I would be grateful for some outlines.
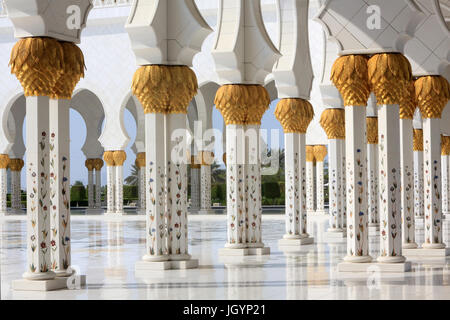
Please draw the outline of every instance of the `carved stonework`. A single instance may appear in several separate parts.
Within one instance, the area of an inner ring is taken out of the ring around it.
[[[86,25],[88,15],[93,6],[90,0],[60,0],[56,1],[48,0],[4,0],[4,4],[8,13],[9,18],[12,22],[14,26],[16,38],[37,37],[50,37],[62,41],[66,41],[76,43],[80,43],[81,32]]]

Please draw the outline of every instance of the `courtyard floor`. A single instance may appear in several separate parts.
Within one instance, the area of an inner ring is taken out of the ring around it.
[[[135,262],[140,260],[145,250],[145,217],[136,215],[113,219],[108,219],[102,216],[73,216],[72,218],[72,263],[76,269],[87,276],[87,286],[79,290],[67,290],[52,292],[19,292],[11,290],[11,280],[20,279],[26,265],[26,222],[24,216],[0,218],[1,274],[1,299],[8,299],[219,299],[442,299],[450,299],[450,259],[412,261],[412,271],[404,274],[350,273],[338,273],[336,267],[346,253],[346,240],[328,240],[325,234],[328,225],[328,218],[324,216],[313,216],[309,218],[309,230],[315,239],[315,244],[303,247],[300,252],[286,255],[278,249],[277,241],[284,235],[284,215],[263,215],[263,240],[271,249],[271,256],[221,260],[217,251],[224,246],[226,235],[226,217],[222,215],[204,216],[190,215],[190,254],[200,262],[199,269],[183,270],[156,271],[143,275],[136,275],[134,269]],[[379,248],[377,236],[369,236],[370,254],[375,258]],[[449,243],[448,221],[444,227],[444,242]],[[423,230],[417,230],[419,245],[423,240]]]

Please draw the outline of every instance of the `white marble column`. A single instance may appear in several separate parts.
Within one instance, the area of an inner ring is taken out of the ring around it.
[[[168,114],[166,117],[166,147],[167,145],[166,161],[168,168],[168,182],[167,204],[168,220],[168,249],[171,260],[188,260],[192,257],[188,253],[187,196],[187,187],[188,189],[186,154],[187,147],[186,134],[186,114]]]
[[[49,142],[50,150],[50,204],[51,238],[51,261],[52,269],[58,276],[65,277],[72,273],[67,271],[71,264],[71,245],[70,222],[70,120],[69,116],[70,106],[70,101],[65,99],[50,99],[50,122],[49,126],[50,138]]]
[[[122,215],[124,214],[123,193],[123,183],[124,179],[123,174],[123,164],[121,165],[117,165],[114,167],[115,169],[115,214]]]
[[[285,201],[286,201],[285,205],[286,209],[285,216],[286,234],[282,237],[285,239],[301,239],[302,237],[303,230],[300,230],[301,208],[300,193],[299,189],[301,185],[300,180],[300,154],[301,150],[299,150],[300,146],[300,134],[296,133],[285,133],[285,192],[286,196]]]
[[[340,233],[344,234],[343,224],[342,209],[342,192],[341,188],[342,178],[342,163],[341,165],[342,157],[342,150],[341,145],[342,139],[329,139],[329,213],[330,215],[328,232],[333,233]]]
[[[380,218],[380,255],[377,261],[385,263],[397,263],[406,261],[402,255],[401,198],[400,188],[401,184],[400,175],[400,140],[399,136],[400,132],[399,127],[399,106],[395,104],[389,105],[378,105],[379,151],[379,182],[380,204],[379,210]]]
[[[441,146],[440,119],[436,118],[423,118],[423,125],[424,149],[424,212],[425,222],[424,220],[425,241],[422,247],[428,249],[440,249],[445,248],[442,238],[442,207],[441,198],[442,194],[441,177]]]
[[[3,155],[0,155],[0,216],[8,215],[7,214],[7,171],[9,160],[9,156],[5,154],[1,154]]]
[[[200,173],[201,169],[199,164],[192,163],[192,160],[191,163],[191,203],[190,207],[191,211],[197,213],[200,209],[200,196],[201,198],[200,189],[200,184],[201,186],[200,177]],[[194,158],[196,157],[191,157]],[[190,159],[193,160],[195,159]]]
[[[104,159],[107,165],[106,171],[107,185],[107,209],[106,214],[114,214],[116,209],[115,204],[115,174],[116,170],[114,164],[113,151],[106,151],[105,154]]]
[[[314,189],[315,177],[314,173],[315,169],[315,164],[314,151],[313,146],[308,145],[306,148],[306,205],[306,209],[308,214],[315,213],[315,196]]]
[[[27,160],[27,243],[27,270],[23,278],[30,280],[50,280],[55,278],[55,274],[51,269],[51,247],[50,210],[49,191],[50,187],[49,180],[49,98],[44,96],[32,96],[26,98],[26,138]]]
[[[140,210],[144,213],[145,213],[146,203],[146,172],[145,165],[139,168],[139,192]]]
[[[327,149],[325,145],[315,145],[314,148],[314,154],[316,161],[316,175],[315,179],[316,183],[315,191],[316,197],[316,214],[325,214],[326,212],[324,206],[324,160],[327,154]]]
[[[96,182],[95,185],[95,206],[97,209],[101,209],[101,170],[97,170],[96,168],[95,174],[95,178]]]
[[[246,198],[245,194],[246,186],[246,177],[244,161],[245,161],[245,125],[226,125],[227,137],[226,152],[227,174],[227,242],[225,247],[231,249],[246,248],[245,227]]]
[[[341,190],[342,198],[341,202],[342,210],[341,208],[342,214],[342,218],[344,231],[346,232],[347,230],[347,197],[346,178],[347,174],[345,173],[347,172],[346,165],[346,144],[345,140],[341,142],[342,166],[342,177]]]
[[[10,160],[16,163],[13,169],[10,162],[11,174],[11,211],[15,214],[22,214],[21,191],[21,171],[23,167],[23,159],[12,159]]]
[[[93,209],[95,205],[94,200],[94,172],[92,167],[92,170],[88,170],[88,207],[89,209]]]
[[[442,212],[444,219],[450,218],[450,159],[450,136],[443,135],[441,138],[442,139],[441,146],[442,144],[441,151],[441,160],[442,182]]]
[[[367,133],[367,157],[368,183],[367,187],[368,199],[369,227],[374,229],[374,230],[378,231],[380,226],[379,219],[378,204],[379,200],[378,187],[378,161],[379,163],[378,154],[378,117],[366,117]]]
[[[261,172],[260,149],[260,125],[246,125],[246,132],[247,139],[246,152],[245,171],[246,181],[246,197],[247,201],[246,206],[247,211],[246,226],[247,233],[246,237],[247,247],[252,248],[263,248],[261,229],[262,217],[262,206],[261,183]]]
[[[213,213],[211,207],[211,165],[209,164],[202,164],[200,170],[200,200],[201,208],[200,213],[203,214],[209,214]]]
[[[410,249],[417,248],[417,244],[415,240],[415,226],[414,203],[414,162],[413,139],[413,127],[412,118],[401,117],[400,122],[400,150],[401,182],[401,191],[402,233],[402,242],[403,248],[408,248]]]
[[[167,237],[167,219],[165,202],[167,192],[165,186],[166,175],[165,168],[165,156],[166,142],[164,138],[165,129],[164,125],[165,121],[165,114],[148,113],[145,115],[146,139],[146,175],[147,179],[146,188],[146,197],[147,201],[146,212],[146,253],[143,259],[145,261],[156,262],[169,260]]]
[[[345,106],[346,138],[346,176],[347,216],[347,255],[343,261],[357,263],[370,262],[371,258],[368,252],[368,227],[367,194],[365,190],[367,185],[366,150],[366,106]]]
[[[423,151],[423,133],[422,129],[414,129],[413,143],[414,155],[414,213],[416,222],[420,221],[423,225],[424,211],[424,171],[423,158],[424,160]]]

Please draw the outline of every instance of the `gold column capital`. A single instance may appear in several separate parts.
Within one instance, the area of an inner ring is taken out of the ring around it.
[[[313,145],[306,145],[305,149],[306,153],[306,162],[315,162],[315,158],[314,147]]]
[[[115,166],[114,155],[114,151],[105,151],[103,157],[104,161],[106,162],[107,166],[111,167]]]
[[[415,91],[414,81],[410,81],[410,82],[407,86],[407,94],[403,99],[399,106],[400,108],[400,119],[406,119],[413,120],[415,111],[416,111],[417,106],[417,102],[416,98]]]
[[[104,161],[102,159],[98,158],[96,159],[94,159],[94,167],[96,171],[100,171],[104,165]]]
[[[440,76],[425,76],[418,78],[415,82],[415,88],[416,98],[423,118],[427,118],[440,119],[443,111],[447,103],[450,98],[450,87],[448,81],[444,77]]]
[[[380,53],[372,56],[368,61],[368,75],[369,83],[376,97],[378,105],[386,105],[391,104],[400,105],[405,97],[409,96],[409,86],[412,79],[412,75],[411,66],[407,58],[400,53]]]
[[[366,121],[367,143],[370,144],[378,144],[378,118],[376,117],[366,117]]]
[[[450,136],[447,136],[441,135],[441,155],[445,156],[449,156],[450,154]]]
[[[413,150],[416,151],[422,151],[424,150],[423,141],[423,130],[421,129],[413,129]]]
[[[126,152],[122,150],[118,150],[120,151],[114,151],[113,155],[114,161],[115,166],[123,166],[124,163],[127,158]]]
[[[295,98],[284,98],[286,99],[281,99],[277,105],[275,112],[275,115],[277,119],[281,124],[284,130],[284,133],[294,133],[305,134],[309,125],[314,117],[314,111],[313,107],[309,101],[303,99]]]
[[[330,139],[338,139],[342,140],[345,139],[345,110],[341,108],[329,108],[324,110],[321,116],[320,120],[320,124],[326,133],[329,140]]]
[[[5,154],[0,154],[0,169],[7,169],[10,161],[9,155]]]
[[[327,154],[327,147],[324,145],[314,145],[313,147],[314,157],[317,162],[323,162]]]
[[[63,50],[63,57],[64,55],[62,73],[61,75],[52,89],[51,98],[56,99],[71,99],[75,88],[80,79],[84,77],[85,63],[83,52],[81,50],[76,44],[69,42],[60,42]]]
[[[16,75],[23,88],[25,96],[52,96],[54,87],[63,72],[64,64],[64,51],[60,42],[53,38],[39,37],[22,38],[15,44],[11,52],[9,64],[11,68],[11,73]]]
[[[233,124],[240,125],[259,125],[264,114],[269,107],[270,101],[270,97],[266,89],[260,85],[234,84],[220,86],[216,94],[215,101],[216,108],[221,112],[227,126]]]
[[[222,157],[223,162],[226,166],[227,162],[227,155],[225,152]]]
[[[135,165],[140,169],[144,167],[146,167],[146,154],[145,152],[141,152],[136,155]]]
[[[190,161],[190,165],[191,169],[200,169],[201,167],[201,166],[198,162],[198,156],[191,156]]]
[[[197,78],[195,72],[187,66],[163,65],[147,65],[139,68],[135,73],[133,78],[132,87],[133,94],[136,96],[143,106],[145,114],[152,113],[158,113],[171,114],[178,113],[187,114],[187,109],[191,101],[197,92],[198,88]]]
[[[331,73],[331,80],[340,92],[343,98],[345,106],[366,106],[369,98],[370,92],[368,78],[367,57],[363,55],[346,55],[338,58],[333,65]]]
[[[24,160],[20,159],[10,159],[8,165],[8,167],[11,171],[20,172],[24,166]]]
[[[94,169],[96,159],[88,159],[85,161],[85,165],[88,170],[89,171],[93,171]]]
[[[207,151],[200,151],[197,156],[197,160],[196,162],[200,164],[202,166],[209,166],[214,162],[214,158],[215,156],[213,152]]]

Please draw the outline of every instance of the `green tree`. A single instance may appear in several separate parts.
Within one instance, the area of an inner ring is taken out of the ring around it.
[[[138,185],[138,181],[139,169],[134,163],[132,166],[131,175],[126,178],[125,180],[125,184],[131,186],[136,186]]]

